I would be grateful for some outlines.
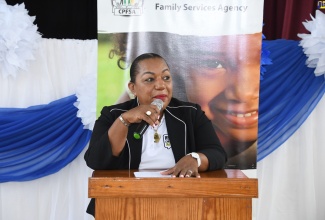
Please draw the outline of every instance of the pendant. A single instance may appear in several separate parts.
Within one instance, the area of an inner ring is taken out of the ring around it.
[[[160,135],[156,132],[155,131],[154,138],[154,143],[158,143],[160,139]]]

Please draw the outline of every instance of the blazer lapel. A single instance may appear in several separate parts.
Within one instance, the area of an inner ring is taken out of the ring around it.
[[[138,167],[140,163],[141,159],[142,145],[142,139],[140,139],[138,140],[133,137],[133,134],[136,129],[138,125],[139,124],[131,124],[128,129],[129,129],[128,131],[127,140],[130,148],[131,158],[131,167]]]
[[[176,119],[177,115],[171,115],[171,113],[166,111],[165,116],[166,122],[169,139],[171,143],[172,148],[175,159],[175,163],[176,162],[184,156],[186,155],[187,150],[186,141],[187,137],[186,136],[186,124],[182,121]]]

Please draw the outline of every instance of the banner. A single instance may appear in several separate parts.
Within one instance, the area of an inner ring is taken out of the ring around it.
[[[173,79],[173,96],[179,99],[200,104],[211,121],[220,140],[228,155],[228,161],[225,168],[256,169],[256,154],[257,144],[260,64],[262,33],[263,1],[257,0],[244,1],[240,0],[184,0],[180,1],[164,0],[158,1],[114,0],[108,1],[98,0],[99,57],[98,76],[98,98],[97,110],[100,111],[104,105],[109,105],[133,98],[126,88],[129,78],[128,68],[134,59],[140,54],[150,52],[156,53],[165,58],[170,68]]]

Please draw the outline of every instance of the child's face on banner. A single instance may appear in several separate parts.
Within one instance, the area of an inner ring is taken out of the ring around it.
[[[199,59],[194,66],[189,67],[185,79],[184,77],[186,92],[189,101],[199,103],[213,123],[219,137],[224,144],[229,157],[230,157],[246,149],[232,149],[227,142],[255,142],[257,138],[258,126],[258,107],[259,93],[260,59],[261,34],[255,34],[253,35],[229,36],[215,37],[214,42],[208,43],[203,47],[204,49],[199,54]]]

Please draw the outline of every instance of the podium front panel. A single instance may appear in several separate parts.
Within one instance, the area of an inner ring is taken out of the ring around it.
[[[238,220],[243,219],[252,219],[252,198],[257,198],[258,193],[257,186],[257,179],[248,178],[239,170],[223,170],[200,173],[201,178],[137,178],[133,175],[135,171],[94,171],[93,175],[89,180],[89,198],[96,198],[96,220],[109,219],[137,219],[141,220],[150,219],[166,219],[170,220],[189,219],[234,219]]]

